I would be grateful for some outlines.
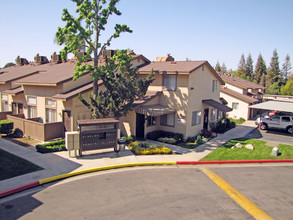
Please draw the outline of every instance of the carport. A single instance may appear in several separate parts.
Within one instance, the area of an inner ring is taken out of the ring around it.
[[[264,110],[271,110],[287,112],[293,113],[293,102],[287,101],[268,101],[266,102],[260,103],[253,105],[249,106],[249,108]],[[261,118],[261,113],[260,116]],[[293,127],[293,122],[292,125]]]

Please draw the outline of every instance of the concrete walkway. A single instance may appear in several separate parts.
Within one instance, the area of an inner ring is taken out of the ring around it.
[[[83,157],[70,158],[68,152],[61,152],[45,154],[40,154],[32,147],[27,148],[0,138],[0,148],[8,152],[25,159],[45,169],[42,170],[1,181],[0,182],[0,192],[45,178],[54,176],[66,173],[95,167],[120,164],[124,163],[141,162],[166,161],[197,161],[201,159],[217,148],[231,139],[237,138],[245,136],[255,129],[254,122],[249,121],[223,134],[220,134],[215,138],[193,150],[191,150],[172,145],[166,145],[179,154],[165,155],[150,155],[142,156],[144,155],[135,156],[128,148],[121,152],[115,153],[112,149],[104,150],[83,152]],[[154,141],[147,141],[154,143]]]

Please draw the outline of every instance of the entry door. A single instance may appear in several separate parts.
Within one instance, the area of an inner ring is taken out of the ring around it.
[[[22,103],[18,103],[18,114],[23,114],[23,104]]]
[[[209,119],[208,121],[209,113],[209,108],[205,108],[207,109],[204,109],[204,120],[203,127],[204,129],[208,129],[208,125]]]
[[[71,111],[63,111],[63,122],[65,130],[66,131],[71,131]]]
[[[144,130],[145,116],[142,114],[138,114],[137,112],[136,117],[136,137],[139,138],[144,138]]]
[[[16,108],[17,105],[14,101],[12,104],[12,114],[15,115],[17,114],[17,106]]]

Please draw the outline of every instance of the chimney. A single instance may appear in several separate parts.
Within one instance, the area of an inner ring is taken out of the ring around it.
[[[20,66],[27,64],[28,64],[30,63],[26,60],[28,59],[22,58],[21,59],[19,55],[15,60],[16,64]]]
[[[39,54],[37,54],[34,58],[35,63],[40,64],[44,64],[49,62],[46,56],[39,56]]]
[[[56,52],[54,52],[51,56],[51,62],[54,63],[61,63],[62,61],[61,55],[56,54]]]
[[[175,61],[175,59],[168,53],[166,57],[157,57],[156,60],[158,62],[164,62],[171,61]]]

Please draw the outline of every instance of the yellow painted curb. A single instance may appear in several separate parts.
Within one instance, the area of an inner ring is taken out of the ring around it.
[[[59,175],[52,177],[47,178],[39,180],[39,184],[41,185],[44,184],[58,180],[63,179],[70,177],[87,173],[105,170],[115,169],[120,168],[138,166],[144,166],[163,165],[175,165],[178,163],[175,161],[164,161],[162,162],[144,162],[128,163],[115,165],[111,165],[98,167],[87,169],[82,170],[78,171],[74,171],[69,173]]]

